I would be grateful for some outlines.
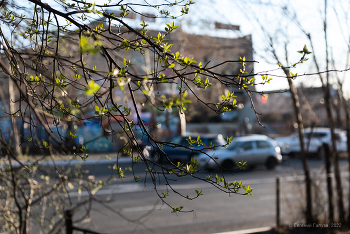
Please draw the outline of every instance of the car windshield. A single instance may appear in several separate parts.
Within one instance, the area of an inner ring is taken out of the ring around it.
[[[210,146],[212,143],[212,145],[216,144],[216,146],[224,145],[226,142],[222,139],[215,137],[202,137],[200,138],[204,144],[205,145]],[[173,138],[171,141],[171,143],[188,146],[189,144],[187,140],[188,138],[188,136],[180,136]],[[195,136],[193,136],[192,139],[195,140],[198,138]]]
[[[322,138],[327,136],[327,133],[321,132],[312,132],[308,133],[304,133],[304,137],[308,138],[312,137],[313,138]]]
[[[233,141],[233,143],[232,141],[226,149],[229,150],[235,150],[239,144],[241,142],[237,141]]]
[[[180,137],[177,137],[171,140],[171,143],[182,145],[187,145],[189,144],[186,137],[178,136]]]

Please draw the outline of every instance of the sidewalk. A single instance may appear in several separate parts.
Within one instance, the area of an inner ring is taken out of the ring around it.
[[[323,234],[327,233],[342,234],[346,234],[350,233],[349,231],[339,230],[335,228],[331,229],[332,228],[297,228],[293,227],[291,228],[286,226],[283,226],[279,227],[265,227],[250,229],[234,231],[225,232],[219,233],[214,233],[217,234]]]
[[[70,165],[72,166],[80,164],[83,165],[104,164],[105,164],[118,161],[118,163],[131,163],[131,157],[126,156],[120,157],[116,156],[119,154],[115,153],[111,153],[109,154],[95,154],[89,155],[89,157],[85,160],[84,160],[78,157],[80,156],[68,155],[64,155],[56,156],[54,161],[57,166],[61,166]],[[25,156],[20,158],[20,160],[24,165],[28,165],[29,163],[33,161],[38,160],[44,156]],[[53,166],[53,162],[49,156],[48,156],[39,162],[39,165],[42,165]],[[19,166],[19,163],[15,162],[13,162],[13,166]]]
[[[243,230],[233,231],[218,233],[214,233],[217,234],[265,234],[274,233],[272,232],[273,228],[271,227],[263,227],[259,228],[256,228]]]

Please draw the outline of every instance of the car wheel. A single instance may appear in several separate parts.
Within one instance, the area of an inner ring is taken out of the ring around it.
[[[276,158],[272,157],[268,158],[268,159],[266,163],[266,167],[270,170],[273,170],[277,165],[278,163]]]
[[[229,171],[234,169],[234,166],[235,164],[232,160],[226,159],[221,165],[223,169],[227,170]]]
[[[326,151],[324,147],[322,146],[318,149],[317,153],[317,157],[322,160],[324,160],[326,157]]]

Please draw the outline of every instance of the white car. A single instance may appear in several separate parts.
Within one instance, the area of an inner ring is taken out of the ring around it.
[[[331,133],[329,128],[308,128],[304,130],[304,143],[305,149],[308,153],[315,154],[321,159],[325,157],[325,151],[323,145],[325,143],[331,146]],[[299,138],[299,134],[294,132],[291,136],[276,138],[277,143],[281,148],[282,154],[287,154],[291,155],[300,153],[301,151],[300,143]],[[347,141],[346,132],[339,129],[335,129],[336,143],[336,147],[338,152],[343,152],[347,151]]]
[[[250,135],[252,136],[247,136],[235,138],[226,148],[222,148],[215,150],[209,151],[208,153],[212,158],[208,157],[208,155],[204,154],[199,154],[197,161],[208,169],[214,169],[218,167],[218,165],[227,170],[231,170],[235,168],[237,162],[247,162],[247,166],[249,167],[257,165],[266,165],[268,169],[274,169],[278,164],[282,162],[282,156],[280,153],[280,149],[277,144],[274,140],[266,136],[262,135]]]

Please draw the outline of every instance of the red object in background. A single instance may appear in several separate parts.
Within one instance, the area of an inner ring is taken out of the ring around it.
[[[269,95],[265,94],[261,97],[261,102],[264,104],[266,104],[268,100],[268,96]]]
[[[205,145],[204,148],[207,152],[208,151],[210,150],[210,146],[209,145]]]

